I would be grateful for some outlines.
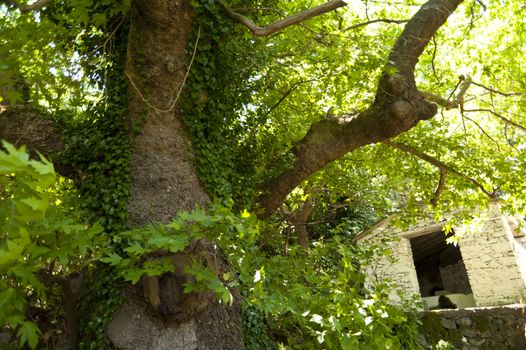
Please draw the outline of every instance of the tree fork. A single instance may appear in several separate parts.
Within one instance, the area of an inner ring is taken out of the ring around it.
[[[414,77],[414,69],[421,54],[432,37],[463,0],[430,0],[422,6],[409,21],[393,47],[388,58],[389,63],[379,83],[375,99],[371,106],[352,120],[347,122],[324,120],[313,124],[303,139],[294,146],[295,163],[292,168],[272,179],[263,189],[264,194],[260,197],[258,202],[262,211],[259,216],[266,219],[280,206],[290,192],[309,176],[327,164],[360,147],[386,140],[412,128],[420,121],[432,118],[437,113],[437,106],[427,101],[417,89]]]

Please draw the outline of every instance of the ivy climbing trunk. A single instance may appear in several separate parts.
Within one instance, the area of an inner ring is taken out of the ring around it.
[[[130,85],[129,120],[135,131],[132,136],[133,154],[131,163],[132,195],[129,207],[129,216],[132,224],[140,226],[153,222],[166,222],[175,217],[180,211],[206,205],[209,199],[195,172],[192,145],[182,120],[182,113],[179,107],[185,93],[180,94],[192,58],[187,52],[189,35],[195,29],[191,0],[138,0],[133,2],[131,27],[129,34],[125,72]],[[143,279],[145,295],[139,290],[130,293],[128,300],[117,313],[108,328],[107,333],[114,346],[119,349],[239,349],[243,347],[240,313],[238,302],[232,306],[222,305],[212,298],[175,300],[174,303],[187,303],[178,307],[184,315],[161,315],[160,304],[176,282],[162,283],[167,279],[163,278],[154,280]],[[217,254],[210,243],[202,242],[192,248],[202,260],[203,255]],[[224,270],[227,265],[223,262],[217,270]]]

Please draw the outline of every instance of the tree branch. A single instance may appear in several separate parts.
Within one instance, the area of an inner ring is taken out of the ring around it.
[[[465,111],[461,111],[463,112],[461,114],[462,118],[466,119],[471,122],[488,138],[496,145],[499,151],[500,151],[500,146],[498,142],[486,132],[482,126],[477,122],[471,118],[467,116],[463,113]]]
[[[500,91],[486,86],[480,83],[474,82],[471,83],[482,88],[488,91],[505,97],[516,96],[524,95],[524,93],[520,92],[508,92],[510,93],[502,92]]]
[[[430,202],[435,207],[438,203],[441,193],[442,192],[445,185],[445,181],[447,176],[447,170],[440,167],[439,172],[440,170],[440,175],[439,182],[435,191],[433,197]]]
[[[306,80],[300,80],[292,84],[291,86],[274,105],[270,107],[265,116],[267,116],[283,102],[292,92],[302,84],[312,82],[318,80],[316,79],[310,79]]]
[[[412,155],[417,157],[421,159],[438,168],[439,170],[454,174],[458,176],[471,183],[480,189],[486,195],[491,198],[495,198],[495,193],[490,192],[485,189],[483,185],[476,180],[472,178],[441,161],[437,159],[432,157],[425,153],[411,146],[404,144],[388,140],[382,142],[391,147]]]
[[[221,4],[229,17],[239,22],[248,28],[256,36],[267,36],[280,31],[288,27],[305,21],[312,18],[326,13],[347,5],[346,1],[340,0],[333,0],[318,6],[303,11],[264,27],[260,27],[246,17],[234,11],[230,8],[221,0],[218,0],[219,4]]]
[[[9,142],[17,146],[25,145],[28,149],[33,157],[38,159],[37,151],[48,158],[52,158],[55,168],[62,175],[67,176],[72,174],[72,169],[61,162],[60,153],[63,150],[64,144],[62,131],[55,127],[52,122],[30,107],[22,105],[7,106],[3,112],[0,112],[0,138]]]
[[[307,249],[309,244],[309,234],[306,227],[308,219],[314,209],[313,196],[309,196],[291,215],[290,218],[291,224],[294,226],[297,238],[298,243],[302,248]]]
[[[407,24],[394,46],[389,57],[389,61],[395,66],[402,75],[412,75],[418,59],[423,52],[429,41],[436,32],[445,22],[449,16],[458,6],[463,0],[432,0],[425,3]]]
[[[55,1],[53,0],[40,0],[34,3],[29,5],[25,5],[21,4],[17,1],[13,0],[0,0],[3,2],[8,5],[10,5],[18,9],[21,13],[25,13],[39,10],[50,5]]]
[[[389,57],[389,64],[380,80],[374,101],[370,107],[350,120],[322,120],[312,125],[303,139],[298,142],[292,150],[295,156],[295,162],[291,168],[269,181],[263,189],[263,194],[258,200],[262,210],[260,218],[267,218],[278,208],[289,193],[309,176],[327,164],[360,147],[388,139],[412,128],[420,121],[432,118],[437,112],[436,105],[428,102],[416,88],[413,72],[419,57],[428,42],[462,0],[430,0],[411,18],[393,48]]]
[[[482,108],[480,109],[464,109],[464,112],[487,112],[495,116],[503,121],[507,124],[514,126],[517,128],[523,130],[521,131],[526,131],[526,127],[514,122],[500,114],[490,109]]]
[[[352,25],[344,29],[344,31],[347,31],[355,29],[361,27],[376,23],[392,23],[399,24],[406,23],[410,20],[404,20],[386,19],[382,18],[380,19],[368,20],[368,21]]]

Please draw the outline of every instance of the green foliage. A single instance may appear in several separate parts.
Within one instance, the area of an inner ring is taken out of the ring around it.
[[[173,253],[181,252],[192,240],[205,238],[216,240],[228,259],[231,270],[221,281],[212,272],[196,262],[189,265],[186,272],[196,276],[196,283],[187,285],[184,291],[211,290],[224,302],[230,301],[231,296],[224,283],[230,286],[238,283],[244,298],[245,338],[253,349],[272,348],[270,341],[258,337],[270,328],[274,338],[287,348],[314,349],[321,345],[331,349],[421,349],[416,340],[417,328],[416,316],[411,312],[414,301],[408,302],[403,309],[390,305],[387,295],[393,286],[382,284],[365,288],[365,277],[362,267],[370,261],[387,252],[383,245],[372,245],[366,250],[354,246],[348,239],[335,237],[328,241],[320,240],[306,252],[296,248],[290,248],[285,255],[259,248],[265,242],[278,239],[279,232],[259,221],[251,214],[245,211],[238,215],[233,214],[230,208],[215,203],[207,213],[200,210],[180,214],[177,219],[166,225],[157,225],[128,231],[118,236],[124,254],[109,253],[102,260],[117,267],[125,279],[135,282],[144,274],[157,275],[170,270],[173,266],[144,258],[163,247]],[[267,319],[268,326],[264,325],[262,314]]]
[[[108,52],[98,52],[101,57],[101,62],[86,61],[83,65],[93,84],[105,84],[101,87],[106,95],[104,99],[90,105],[76,118],[72,118],[72,112],[61,117],[69,134],[64,152],[66,162],[76,171],[76,185],[82,197],[82,206],[91,221],[100,221],[108,233],[115,233],[126,228],[127,220],[127,207],[130,194],[130,180],[129,165],[131,156],[130,149],[130,128],[125,119],[128,101],[127,86],[121,70],[125,60],[126,45],[127,21],[118,17],[107,19],[113,21],[120,20],[111,37],[105,40],[111,40],[113,49]],[[81,49],[87,53],[102,49],[98,46],[105,36],[101,34],[87,39]],[[106,82],[100,82],[100,76],[105,76]]]
[[[502,197],[508,211],[526,214],[526,185],[518,180],[525,177],[526,139],[524,128],[526,77],[523,45],[526,29],[524,19],[524,6],[521,1],[465,2],[435,37],[421,57],[416,72],[417,87],[446,97],[454,95],[459,73],[469,73],[478,84],[470,86],[463,106],[421,123],[397,139],[437,159],[465,176],[449,170],[437,207],[428,205],[436,192],[439,169],[411,155],[380,144],[356,150],[313,175],[286,199],[289,209],[297,209],[308,195],[315,198],[316,207],[309,220],[310,247],[305,251],[296,246],[283,211],[265,226],[248,213],[235,215],[231,212],[253,207],[262,184],[292,165],[291,147],[329,110],[353,117],[372,102],[389,50],[403,27],[393,23],[358,24],[379,18],[408,19],[417,2],[349,2],[348,7],[313,19],[267,38],[255,38],[242,26],[228,18],[214,0],[194,0],[195,33],[189,40],[188,54],[196,53],[180,103],[196,149],[198,172],[209,193],[223,201],[234,198],[234,209],[216,205],[207,212],[182,213],[170,224],[127,230],[127,203],[130,197],[130,130],[124,121],[128,100],[124,71],[130,1],[57,0],[40,12],[24,14],[0,4],[0,93],[11,103],[27,102],[53,113],[66,129],[65,159],[72,168],[82,210],[71,211],[63,193],[58,191],[48,162],[33,161],[11,147],[1,160],[15,166],[0,178],[0,233],[10,237],[0,244],[0,266],[7,277],[0,280],[0,306],[6,307],[22,342],[35,345],[36,327],[24,318],[29,305],[57,306],[39,272],[46,269],[56,276],[75,272],[93,259],[99,245],[89,237],[98,235],[97,228],[79,225],[79,212],[91,222],[100,221],[113,242],[99,267],[88,272],[90,289],[83,303],[82,347],[88,349],[107,348],[101,330],[122,298],[110,264],[126,280],[136,282],[144,272],[156,276],[172,269],[160,260],[147,259],[159,249],[180,253],[196,239],[206,238],[219,242],[233,269],[229,275],[219,277],[197,261],[186,269],[197,278],[185,290],[213,290],[224,302],[232,298],[226,287],[238,284],[244,295],[245,337],[249,349],[274,348],[263,334],[268,332],[286,348],[416,348],[414,318],[387,303],[387,285],[365,287],[361,267],[382,250],[362,251],[351,244],[351,236],[389,213],[404,211],[399,222],[407,224],[433,208],[438,218],[450,208],[459,208],[456,220],[471,219],[471,210],[489,203],[479,186]],[[323,1],[233,0],[227,3],[262,26],[315,5]],[[32,263],[20,270],[20,260]],[[4,324],[9,316],[0,315]]]
[[[289,249],[286,255],[258,249],[262,242],[278,238],[274,229],[258,221],[255,216],[245,211],[238,215],[233,214],[230,208],[214,203],[207,213],[199,209],[180,213],[176,219],[165,225],[153,225],[124,232],[114,237],[114,242],[120,249],[109,249],[101,261],[115,267],[122,278],[133,283],[137,283],[143,274],[154,276],[173,271],[174,267],[163,255],[155,257],[156,252],[163,249],[171,253],[182,253],[194,240],[205,239],[216,240],[228,259],[231,271],[220,278],[200,261],[192,261],[185,267],[185,272],[194,276],[196,281],[185,285],[185,293],[206,290],[214,292],[222,302],[231,303],[233,298],[228,288],[238,284],[244,297],[244,310],[245,338],[250,349],[273,349],[277,346],[265,335],[268,330],[273,334],[274,341],[278,340],[285,348],[314,349],[320,345],[332,349],[359,349],[362,343],[368,349],[420,349],[416,339],[417,325],[416,316],[411,314],[414,301],[408,302],[403,309],[391,306],[387,294],[393,287],[386,284],[365,288],[363,266],[376,257],[388,253],[379,245],[374,245],[363,251],[349,242],[349,238],[340,239],[337,234],[329,241],[319,241],[309,250],[309,254],[295,248]]]
[[[52,289],[61,279],[84,268],[99,255],[105,242],[101,237],[101,227],[97,225],[90,226],[81,222],[75,212],[75,208],[63,194],[60,189],[65,185],[58,182],[52,164],[41,156],[39,161],[30,159],[24,148],[17,149],[4,141],[5,151],[0,151],[0,262],[0,303],[2,311],[0,315],[0,328],[8,326],[17,332],[21,346],[27,343],[31,348],[35,348],[39,340],[40,332],[27,306],[39,305],[44,310],[49,308],[54,311]]]
[[[242,309],[243,330],[244,338],[244,343],[247,350],[277,350],[278,346],[275,341],[271,340],[268,334],[269,328],[265,321],[264,314],[259,310],[256,307],[248,305]]]
[[[244,218],[239,218],[232,214],[224,215],[224,211],[213,212],[209,215],[199,208],[191,212],[182,212],[171,223],[164,225],[152,225],[123,232],[114,237],[114,242],[122,254],[113,249],[108,251],[101,261],[115,267],[123,279],[134,284],[138,282],[142,275],[159,276],[167,272],[174,272],[174,267],[167,258],[160,257],[148,259],[147,256],[152,256],[161,250],[165,250],[170,253],[182,253],[194,240],[206,239],[213,240],[231,231],[239,232],[244,234]],[[212,291],[224,303],[232,304],[233,298],[227,287],[210,267],[204,266],[201,261],[192,261],[184,267],[185,272],[193,276],[196,281],[187,283],[184,288],[185,293],[203,290]]]
[[[316,349],[321,346],[328,349],[421,349],[416,339],[418,328],[413,308],[414,302],[408,302],[402,309],[390,305],[387,294],[394,287],[382,284],[365,288],[363,266],[374,255],[369,251],[363,251],[349,243],[338,239],[332,241],[318,242],[307,253],[298,249],[290,249],[288,256],[278,255],[269,257],[259,254],[246,254],[239,269],[240,279],[245,303],[265,314],[274,338],[280,342],[283,348],[292,349]]]
[[[255,127],[261,123],[239,116],[246,108],[246,104],[250,102],[253,90],[259,90],[262,83],[251,78],[255,70],[266,61],[265,52],[257,56],[249,56],[248,52],[264,48],[261,42],[249,40],[235,23],[225,17],[222,8],[212,1],[194,1],[194,8],[199,27],[199,40],[195,49],[197,30],[190,40],[189,53],[196,49],[196,56],[185,86],[189,97],[183,103],[184,117],[193,137],[193,142],[197,155],[197,169],[201,180],[211,194],[219,198],[236,198],[238,207],[250,206],[254,198],[255,189],[258,183],[254,159],[260,159],[264,154],[255,140],[247,137],[256,132]]]

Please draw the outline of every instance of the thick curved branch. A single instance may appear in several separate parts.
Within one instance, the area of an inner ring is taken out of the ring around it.
[[[18,9],[21,13],[25,13],[39,10],[50,5],[55,1],[53,0],[41,0],[29,5],[25,5],[21,4],[17,1],[13,0],[2,0],[1,2],[14,7]]]
[[[348,5],[344,0],[333,0],[326,3],[298,13],[264,27],[260,27],[246,17],[230,9],[222,0],[218,2],[224,7],[225,11],[229,17],[239,22],[248,28],[256,36],[267,36],[280,31],[288,27],[305,21],[315,17],[332,11],[336,9]]]
[[[0,112],[0,139],[5,140],[17,146],[25,145],[33,156],[38,158],[36,151],[53,160],[55,168],[62,175],[67,176],[72,174],[72,169],[61,162],[60,152],[64,149],[64,136],[60,130],[51,121],[47,119],[34,109],[28,106],[22,105],[7,106],[4,111]]]
[[[486,195],[491,198],[495,198],[495,193],[487,191],[481,183],[441,161],[437,159],[432,157],[425,153],[411,146],[404,144],[392,141],[387,140],[382,143],[406,153],[410,154],[419,158],[438,168],[439,170],[454,174],[458,176],[471,183],[480,189]]]
[[[420,56],[423,52],[428,43],[439,28],[443,25],[451,13],[453,13],[458,6],[463,0],[431,0],[424,4],[407,24],[394,46],[389,57],[390,63],[397,69],[400,74],[411,77]]]
[[[272,214],[281,204],[288,194],[306,178],[329,163],[362,146],[386,140],[412,128],[420,121],[432,118],[437,112],[436,105],[428,102],[416,88],[413,72],[419,56],[430,39],[462,0],[429,0],[410,20],[389,55],[390,65],[380,80],[373,105],[350,120],[323,120],[312,125],[304,138],[297,143],[293,149],[295,161],[291,168],[273,179],[263,188],[264,193],[258,200],[262,210],[260,217],[265,218]],[[392,73],[392,67],[396,72]]]

